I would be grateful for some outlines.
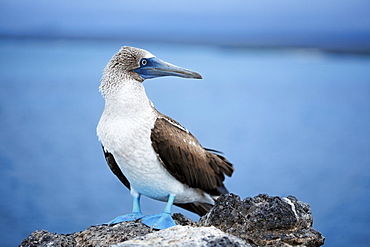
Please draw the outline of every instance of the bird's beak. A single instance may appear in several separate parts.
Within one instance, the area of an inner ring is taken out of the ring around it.
[[[176,76],[185,78],[189,78],[202,79],[202,77],[199,73],[170,64],[155,57],[151,57],[153,58],[143,58],[140,62],[140,67],[133,70],[137,73],[143,78],[145,79],[149,79],[164,76]]]

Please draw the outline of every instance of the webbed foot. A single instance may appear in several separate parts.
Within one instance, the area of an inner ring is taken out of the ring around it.
[[[117,217],[111,221],[105,224],[111,225],[116,224],[121,222],[130,221],[134,221],[138,219],[143,218],[145,215],[139,212],[138,213],[134,213],[123,215]]]
[[[155,229],[165,229],[176,225],[176,224],[173,219],[172,220],[171,214],[163,212],[164,213],[159,214],[149,215],[144,217],[144,218],[140,221],[146,225]]]

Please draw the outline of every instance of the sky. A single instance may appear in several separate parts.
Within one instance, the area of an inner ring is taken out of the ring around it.
[[[317,47],[335,50],[364,52],[370,50],[370,2],[362,0],[296,1],[291,0],[275,1],[194,1],[179,2],[162,0],[156,1],[121,1],[117,0],[101,1],[53,1],[41,0],[31,1],[23,0],[7,1],[1,0],[0,5],[0,35],[4,37],[41,37],[115,39],[123,38],[129,40],[202,43],[219,45],[246,46],[284,46]]]

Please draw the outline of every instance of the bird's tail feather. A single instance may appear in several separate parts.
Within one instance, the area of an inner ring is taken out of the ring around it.
[[[198,214],[199,216],[203,216],[204,215],[213,207],[213,205],[205,203],[189,203],[181,204],[175,203],[175,205],[192,212]]]

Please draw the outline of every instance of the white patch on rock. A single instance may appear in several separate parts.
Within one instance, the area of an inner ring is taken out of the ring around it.
[[[298,219],[299,218],[297,213],[296,210],[294,203],[288,198],[286,197],[282,197],[282,200],[291,206],[293,213],[294,211],[295,217]]]
[[[136,246],[194,246],[208,246],[211,241],[215,243],[214,247],[215,246],[230,246],[228,245],[237,246],[243,246],[252,247],[240,238],[234,236],[226,233],[218,229],[213,226],[209,227],[194,227],[177,225],[163,230],[148,234],[144,236],[135,238],[112,246],[113,247]]]

